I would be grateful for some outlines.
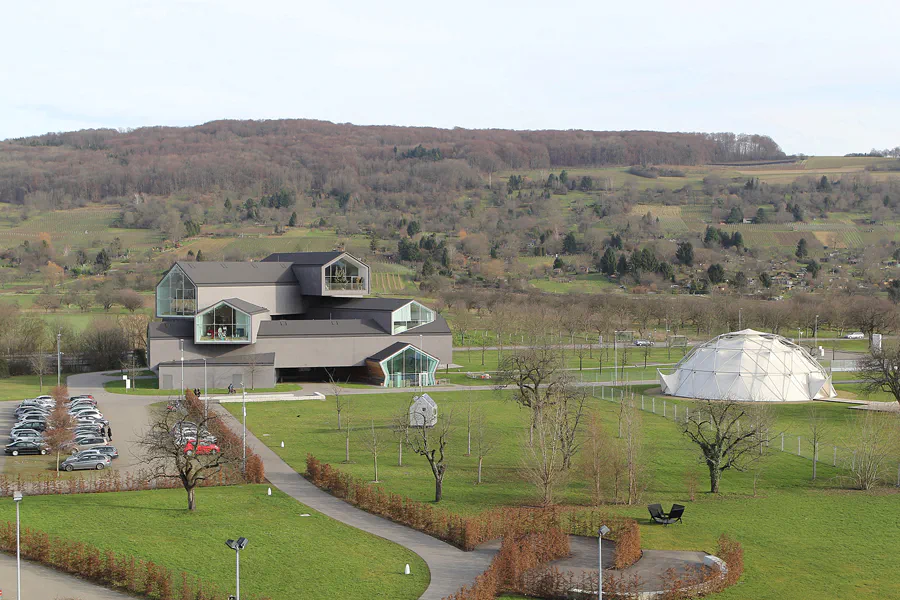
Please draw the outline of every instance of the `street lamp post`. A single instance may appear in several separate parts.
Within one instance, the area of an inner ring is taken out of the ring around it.
[[[61,341],[61,332],[58,332],[57,337],[57,387],[60,387],[61,383],[61,355],[60,351]]]
[[[181,374],[181,395],[186,402],[184,379],[184,340],[180,338],[179,342],[180,350]]]
[[[611,531],[607,526],[601,525],[598,531],[598,599],[602,600],[602,583],[603,579],[602,572],[602,536],[607,534]]]
[[[21,575],[20,566],[21,562],[20,555],[20,532],[19,505],[23,498],[22,492],[18,491],[14,491],[13,497],[16,507],[16,553],[17,575],[17,599],[21,599]]]
[[[225,542],[227,546],[236,551],[236,600],[240,600],[240,586],[239,563],[239,559],[240,551],[244,549],[248,543],[247,537],[240,537],[236,540],[232,540],[230,539]]]
[[[246,389],[242,381],[242,471],[246,476]]]
[[[207,368],[207,359],[208,358],[204,357],[204,379],[205,413],[204,418],[208,418],[208,404],[209,398],[208,391]]]
[[[815,317],[814,335],[815,339],[815,351],[818,352],[818,320],[819,316],[818,313]]]

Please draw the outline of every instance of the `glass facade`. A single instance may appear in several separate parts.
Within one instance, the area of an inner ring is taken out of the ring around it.
[[[199,313],[195,319],[195,343],[249,343],[251,339],[251,316],[235,308],[224,302],[222,302]]]
[[[325,267],[325,286],[326,290],[345,290],[366,291],[365,279],[358,265],[344,259],[341,259]]]
[[[156,312],[158,317],[184,317],[193,316],[196,311],[196,287],[176,264],[158,285],[156,289]]]
[[[401,333],[418,326],[433,322],[435,318],[435,314],[433,310],[427,308],[417,302],[413,301],[397,310],[392,313],[392,328],[394,334]]]
[[[438,360],[429,356],[415,347],[410,346],[383,361],[380,364],[385,376],[385,387],[401,387],[432,386],[436,384],[435,375],[438,365]]]

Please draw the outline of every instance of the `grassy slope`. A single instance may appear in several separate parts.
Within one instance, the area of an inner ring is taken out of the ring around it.
[[[811,465],[808,460],[777,452],[766,461],[760,480],[760,495],[752,498],[753,476],[749,473],[727,473],[721,498],[711,498],[701,493],[696,502],[688,502],[686,526],[667,528],[642,526],[645,547],[714,550],[716,536],[725,531],[737,536],[746,548],[747,574],[743,583],[722,598],[807,598],[820,596],[870,598],[900,595],[900,580],[881,576],[892,564],[890,549],[900,541],[897,528],[884,529],[883,524],[895,520],[896,494],[847,492],[834,488],[835,469],[820,464],[820,483],[810,484]],[[444,414],[453,411],[456,429],[452,439],[443,507],[468,515],[495,505],[527,505],[534,501],[534,492],[518,475],[520,441],[525,434],[525,414],[495,391],[433,394]],[[307,451],[336,466],[344,459],[344,436],[336,430],[333,403],[300,402],[249,406],[248,426],[268,444],[301,472]],[[365,479],[373,476],[364,443],[371,419],[387,443],[379,459],[379,477],[387,488],[426,502],[432,498],[434,484],[422,458],[406,455],[404,468],[396,467],[396,443],[385,425],[390,415],[405,405],[411,395],[402,393],[353,397],[350,412],[359,431],[351,437],[352,464],[338,467]],[[643,418],[649,487],[644,500],[663,503],[686,502],[685,471],[699,468],[694,450],[681,438],[672,422],[646,413]],[[465,407],[468,396],[487,412],[494,449],[485,460],[485,484],[474,486],[476,458],[461,456],[465,451]],[[576,504],[588,504],[586,488],[576,475],[558,500]],[[785,426],[801,427],[804,406],[776,407]],[[591,405],[614,428],[614,405],[597,400]],[[845,407],[826,407],[835,426],[843,426]],[[617,509],[644,520],[646,508],[639,506]]]
[[[197,492],[198,510],[192,515],[185,510],[185,493],[181,490],[167,490],[27,498],[20,509],[23,526],[38,528],[56,535],[148,559],[173,569],[184,570],[217,584],[223,591],[234,588],[234,554],[223,541],[242,535],[250,540],[241,557],[242,591],[248,595],[265,595],[274,599],[326,597],[322,590],[340,591],[340,598],[365,600],[371,598],[417,599],[429,582],[428,568],[417,555],[381,538],[364,533],[323,516],[276,490],[267,498],[265,485],[202,489]],[[12,501],[0,502],[0,520],[16,519]],[[411,564],[412,577],[402,576],[405,563]],[[300,517],[300,513],[311,513],[311,517]]]

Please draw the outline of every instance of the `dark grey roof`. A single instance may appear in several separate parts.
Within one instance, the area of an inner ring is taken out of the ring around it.
[[[245,301],[238,298],[228,298],[223,301],[238,309],[248,314],[255,314],[269,312],[269,309]]]
[[[149,338],[155,339],[162,338],[189,338],[193,339],[194,335],[193,326],[193,319],[172,319],[161,321],[154,321],[149,324],[148,334]]]
[[[397,342],[393,344],[367,358],[370,360],[379,362],[412,345],[407,342]]]
[[[349,298],[323,297],[317,305],[317,308],[326,308],[356,310],[389,311],[393,311],[399,309],[414,300],[408,299],[386,298]]]
[[[402,336],[406,334],[412,336],[420,334],[447,334],[451,333],[449,326],[445,319],[439,315],[435,315],[435,319],[433,322],[419,326],[397,335]]]
[[[384,336],[388,335],[386,331],[377,325],[376,321],[369,319],[339,319],[335,320],[321,319],[307,319],[303,320],[283,320],[261,321],[257,337],[301,337],[324,336],[364,336],[377,335]]]
[[[321,266],[326,264],[344,254],[344,252],[338,251],[332,251],[330,252],[306,252],[284,253],[274,253],[262,259],[263,262],[276,262],[312,266]]]
[[[177,261],[178,265],[195,285],[225,285],[270,284],[298,284],[292,271],[290,264],[273,262],[191,262]]]
[[[252,365],[271,366],[275,364],[275,352],[270,353],[244,354],[229,355],[218,357],[211,357],[206,359],[206,364],[219,366],[242,365]],[[185,366],[203,366],[205,361],[201,359],[184,360]],[[181,360],[175,361],[160,362],[158,366],[181,366]]]

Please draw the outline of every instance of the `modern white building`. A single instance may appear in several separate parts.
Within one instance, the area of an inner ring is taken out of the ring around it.
[[[659,379],[664,394],[677,397],[745,401],[808,401],[836,396],[829,374],[807,351],[782,336],[748,329],[724,334],[694,348],[667,374],[658,369]]]

